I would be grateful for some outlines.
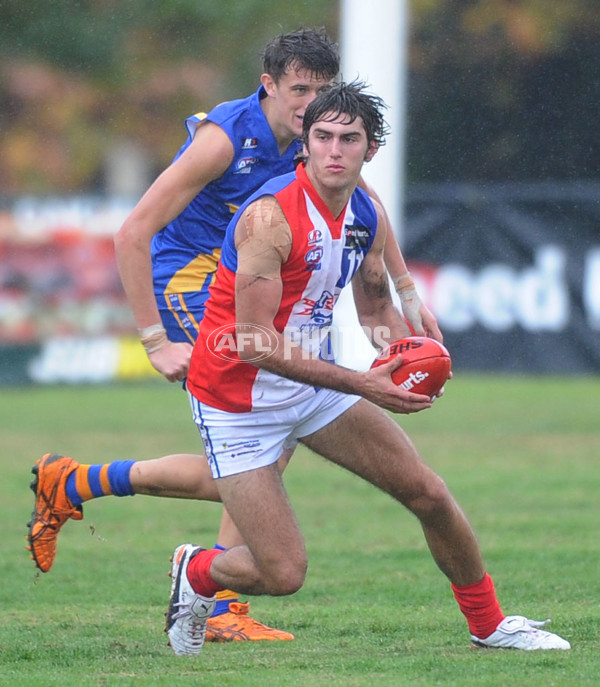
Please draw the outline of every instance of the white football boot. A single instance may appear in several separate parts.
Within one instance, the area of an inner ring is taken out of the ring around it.
[[[549,623],[551,620],[541,621],[530,620],[522,616],[507,616],[498,626],[496,630],[489,636],[483,639],[471,635],[472,645],[477,648],[508,648],[526,650],[567,650],[571,648],[569,642],[555,634],[539,629]]]
[[[173,555],[171,573],[172,580],[169,606],[166,614],[166,627],[164,631],[168,633],[169,644],[176,655],[192,655],[199,654],[204,644],[205,640],[207,621],[212,614],[216,601],[216,597],[207,598],[196,593],[190,584],[187,575],[187,570],[190,560],[203,548],[188,544],[183,544],[176,548]]]

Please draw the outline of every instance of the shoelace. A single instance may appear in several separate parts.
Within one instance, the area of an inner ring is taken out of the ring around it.
[[[178,609],[172,616],[173,619],[177,619],[188,616],[196,617],[192,610],[191,611],[192,606],[192,602],[178,602],[173,605],[176,607],[178,607]]]
[[[523,628],[520,632],[525,634],[526,641],[530,644],[534,644],[537,639],[540,638],[542,639],[550,634],[546,631],[537,629],[546,626],[550,622],[550,618],[544,621],[538,621],[525,618],[525,623],[528,628]]]
[[[75,506],[64,508],[56,506],[55,502],[58,489],[58,483],[55,483],[49,495],[43,491],[39,494],[39,498],[43,501],[43,510],[39,514],[42,520],[48,520],[47,525],[54,528],[56,524],[60,523],[61,517],[69,517],[79,509]]]
[[[202,621],[198,621],[194,622],[193,619],[189,624],[188,630],[191,639],[200,641],[204,638],[206,630],[206,623]],[[174,604],[178,609],[171,617],[172,621],[187,617],[193,618],[197,617],[193,613],[191,609],[192,604],[189,602],[181,602]]]

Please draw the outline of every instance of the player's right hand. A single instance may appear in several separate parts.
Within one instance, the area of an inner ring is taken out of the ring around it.
[[[153,353],[148,354],[149,359],[153,367],[160,373],[170,382],[182,381],[187,376],[193,347],[190,343],[180,342],[175,343],[170,341]]]
[[[392,373],[402,365],[402,356],[398,355],[388,362],[373,368],[364,373],[365,388],[361,390],[361,395],[368,400],[385,409],[399,414],[409,414],[430,408],[433,402],[429,396],[406,391],[392,381]]]

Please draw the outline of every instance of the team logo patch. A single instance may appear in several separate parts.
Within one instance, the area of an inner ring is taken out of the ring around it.
[[[363,226],[359,225],[347,225],[344,227],[345,237],[345,247],[353,249],[365,249],[368,247],[371,236],[370,230]]]
[[[310,316],[312,322],[316,323],[320,326],[331,323],[333,315],[333,310],[335,303],[335,297],[330,291],[325,290],[317,300],[310,299],[305,297],[301,300],[304,307],[300,314]]]
[[[321,230],[317,229],[312,229],[308,234],[307,239],[309,245],[314,245],[322,242],[323,236]]]

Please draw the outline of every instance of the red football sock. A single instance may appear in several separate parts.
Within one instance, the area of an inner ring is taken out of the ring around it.
[[[452,584],[452,589],[461,611],[466,618],[471,633],[482,640],[492,634],[496,629],[498,625],[505,617],[496,596],[492,579],[487,573],[479,583],[458,587]]]
[[[216,556],[224,553],[224,551],[219,549],[212,549],[210,550],[203,550],[196,554],[191,560],[188,565],[187,572],[188,579],[195,592],[205,597],[209,598],[226,588],[215,583],[210,574],[210,568],[213,560]]]

